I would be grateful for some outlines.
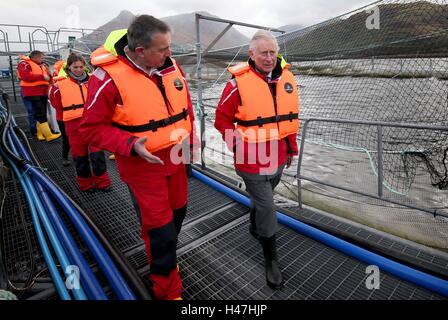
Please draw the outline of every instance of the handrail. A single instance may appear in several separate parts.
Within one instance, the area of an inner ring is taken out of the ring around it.
[[[349,120],[325,118],[301,118],[302,122],[302,132],[297,169],[298,199],[299,208],[302,208],[301,180],[305,180],[325,185],[334,188],[380,200],[386,201],[395,204],[428,213],[434,216],[439,216],[448,217],[448,215],[437,211],[437,209],[433,210],[385,198],[384,198],[382,189],[383,183],[383,146],[382,133],[383,127],[404,128],[422,130],[429,130],[448,131],[448,126],[438,125],[424,125],[404,123],[394,122],[375,121]],[[307,135],[308,127],[311,122],[326,122],[344,124],[362,125],[377,126],[378,165],[378,177],[377,181],[378,185],[378,195],[374,195],[357,190],[343,187],[313,178],[302,175],[301,171],[303,160],[304,147],[305,145]]]
[[[13,55],[24,52],[23,48],[18,49],[18,45],[28,45],[30,51],[35,50],[35,44],[46,45],[48,52],[55,51],[68,44],[59,41],[60,35],[62,33],[74,33],[86,36],[88,31],[99,35],[104,34],[104,30],[100,29],[78,28],[68,28],[62,27],[55,31],[49,30],[45,26],[31,25],[1,24],[0,25],[0,31],[3,35],[5,46],[5,51],[0,51],[4,55]],[[34,39],[37,32],[42,32],[46,38],[42,40]],[[8,34],[7,30],[11,29],[15,29],[14,36],[10,41],[8,38]],[[12,47],[11,45],[16,45]]]
[[[5,51],[8,51],[8,47],[7,43],[8,44],[6,35],[4,31],[2,30],[0,30],[0,32],[3,36],[3,40],[5,45]]]

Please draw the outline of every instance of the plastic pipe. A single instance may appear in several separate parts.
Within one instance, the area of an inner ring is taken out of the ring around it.
[[[93,255],[95,259],[120,300],[136,300],[135,296],[103,248],[99,243],[95,236],[79,215],[71,203],[64,197],[62,195],[57,186],[48,181],[43,173],[29,164],[25,164],[25,168],[29,171],[31,175],[49,191],[63,208],[74,225],[77,229],[80,235]]]
[[[62,195],[67,198],[81,216],[103,246],[127,282],[132,288],[138,299],[145,300],[153,300],[149,292],[142,281],[140,276],[121,252],[113,243],[109,241],[101,230],[83,209],[66,194],[63,190],[59,189]],[[41,166],[38,160],[35,156],[24,132],[18,127],[14,127],[14,132],[22,137],[22,141],[26,144],[25,148],[32,160],[31,162],[39,166]],[[48,181],[54,182],[51,177],[47,176]]]
[[[23,176],[29,192],[31,193],[31,198],[34,199],[34,202],[38,210],[39,217],[43,224],[51,244],[56,255],[61,264],[62,269],[64,273],[71,264],[63,247],[60,241],[60,236],[54,229],[52,224],[49,219],[46,211],[52,212],[56,210],[52,204],[49,200],[48,195],[45,199],[44,197],[45,209],[27,173],[24,173]],[[72,290],[74,297],[78,300],[88,300],[82,288],[80,287],[78,288],[73,288]],[[8,136],[12,151],[18,155],[17,150],[13,142],[10,133]],[[45,193],[41,185],[37,183],[36,186],[42,196],[45,196]]]
[[[58,272],[55,261],[51,255],[50,250],[46,242],[44,234],[42,230],[33,200],[24,179],[17,168],[13,161],[3,155],[4,158],[9,162],[20,182],[24,191],[30,210],[32,219],[36,232],[39,243],[43,253],[44,258],[46,262],[48,269],[53,280],[57,291],[59,295],[62,300],[72,300],[59,273]]]
[[[35,183],[43,199],[52,222],[52,223],[56,230],[59,238],[69,256],[72,263],[79,268],[81,284],[86,290],[89,298],[97,300],[107,300],[107,297],[90,268],[87,262],[81,253],[70,233],[62,221],[48,195],[39,182],[35,181]],[[28,153],[18,139],[14,132],[11,135],[13,140],[20,150],[22,156],[31,161],[31,159]],[[81,300],[85,300],[87,298],[83,292],[77,297]],[[78,295],[78,290],[74,290],[74,294]],[[63,270],[67,270],[65,266]]]

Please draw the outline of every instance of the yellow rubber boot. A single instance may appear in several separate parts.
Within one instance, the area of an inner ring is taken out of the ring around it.
[[[62,135],[60,134],[53,134],[50,129],[48,122],[38,124],[39,128],[40,127],[42,133],[45,138],[46,141],[49,142],[58,138]]]
[[[38,141],[44,141],[45,139],[45,137],[44,137],[40,128],[40,124],[38,123],[36,124],[37,130],[37,135]]]

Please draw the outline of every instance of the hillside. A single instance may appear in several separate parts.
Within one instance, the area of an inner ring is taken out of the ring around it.
[[[379,5],[380,19],[380,29],[368,29],[365,24],[370,14],[362,11],[345,18],[331,20],[290,34],[287,39],[288,55],[292,55],[298,59],[317,58],[325,59],[332,58],[362,58],[368,56],[446,56],[448,52],[448,6],[431,3],[424,1],[412,2],[414,3]]]
[[[173,30],[172,40],[174,47],[181,46],[187,49],[194,49],[196,33],[195,22],[195,13],[190,13],[160,18],[169,24]],[[104,41],[105,37],[113,30],[127,28],[135,15],[129,11],[125,10],[116,17],[105,24],[97,28],[102,33],[96,33],[86,36],[84,39],[88,41]],[[201,23],[201,45],[206,46],[225,28],[226,24],[202,20]],[[232,28],[218,42],[214,48],[223,48],[230,47],[247,43],[250,40],[244,35]],[[201,14],[216,17],[206,12],[200,12]]]

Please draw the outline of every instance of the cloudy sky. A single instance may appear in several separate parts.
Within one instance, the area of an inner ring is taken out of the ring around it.
[[[126,1],[100,0],[19,0],[11,1],[1,0],[2,4],[0,12],[0,24],[22,24],[43,26],[50,30],[56,30],[60,27],[73,27],[96,28],[118,15],[121,10],[128,10],[135,14],[150,14],[160,18],[173,15],[198,11],[206,11],[222,18],[271,27],[277,27],[288,24],[298,24],[306,26],[311,25],[347,12],[373,2],[373,0],[246,0],[229,0],[221,1],[199,0],[130,0]]]

